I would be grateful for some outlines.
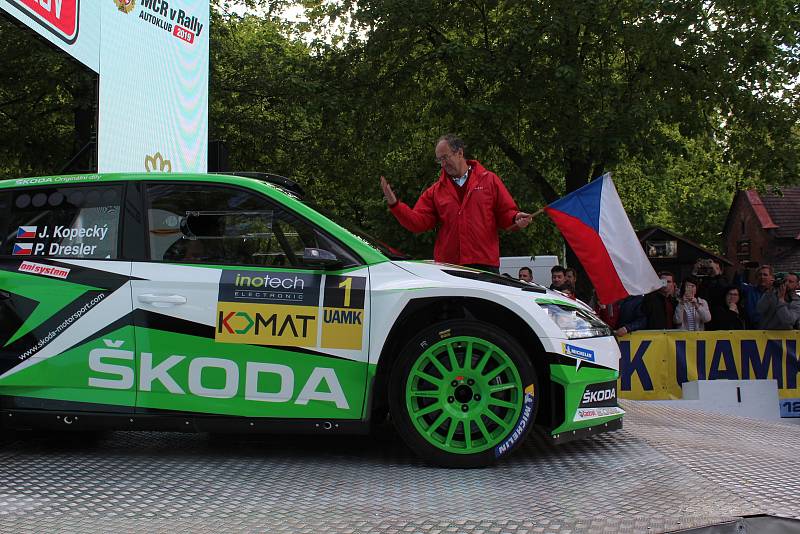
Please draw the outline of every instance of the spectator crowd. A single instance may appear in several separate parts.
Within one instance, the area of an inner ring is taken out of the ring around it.
[[[673,273],[664,270],[658,273],[662,283],[661,288],[649,294],[631,296],[608,305],[600,304],[593,295],[589,302],[601,318],[611,326],[617,336],[640,330],[658,330],[677,329],[690,331],[759,329],[768,330],[783,330],[800,329],[800,281],[797,272],[776,275],[771,265],[762,265],[757,269],[755,284],[748,283],[740,271],[730,281],[724,276],[720,263],[715,259],[697,260],[692,273],[678,284]],[[551,270],[551,289],[559,290],[575,300],[576,270],[556,265]],[[520,270],[520,279],[527,279],[528,272]]]

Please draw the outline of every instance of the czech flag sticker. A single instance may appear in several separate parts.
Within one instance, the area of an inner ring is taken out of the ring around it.
[[[14,243],[13,255],[31,255],[32,251],[33,243]]]
[[[37,226],[19,226],[18,230],[17,239],[26,238],[35,238],[37,229]]]

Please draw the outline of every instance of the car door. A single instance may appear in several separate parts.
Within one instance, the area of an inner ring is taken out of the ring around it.
[[[58,177],[40,179],[49,185],[0,191],[0,228],[3,233],[0,248],[0,396],[3,408],[132,413],[135,401],[134,368],[134,339],[129,279],[131,263],[120,258],[120,235],[124,190],[124,183],[97,183],[97,177],[83,179],[86,183],[60,186]]]
[[[246,187],[208,183],[175,183],[153,182],[146,184],[145,206],[149,261],[133,263],[133,296],[137,339],[141,360],[137,412],[162,411],[276,418],[324,418],[355,419],[362,416],[367,369],[368,337],[368,270],[330,236],[277,201]],[[306,248],[324,249],[341,257],[350,268],[333,272],[305,264],[303,257]]]

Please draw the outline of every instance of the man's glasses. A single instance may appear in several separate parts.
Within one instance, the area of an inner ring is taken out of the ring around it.
[[[436,164],[440,165],[445,161],[449,161],[452,156],[455,155],[455,152],[451,152],[450,154],[444,156],[438,157],[437,156],[434,160]]]

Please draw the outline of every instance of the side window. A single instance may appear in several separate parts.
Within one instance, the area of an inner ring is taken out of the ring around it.
[[[2,212],[2,244],[0,248],[0,255],[20,257],[25,256],[44,256],[54,258],[99,259],[117,259],[120,210],[122,195],[122,186],[94,186],[79,186],[17,190],[3,193],[0,205]]]
[[[150,260],[171,262],[248,265],[271,267],[303,267],[304,248],[322,248],[334,252],[348,263],[353,263],[348,254],[313,227],[284,208],[257,194],[236,188],[203,184],[148,184],[146,195],[149,235]]]

